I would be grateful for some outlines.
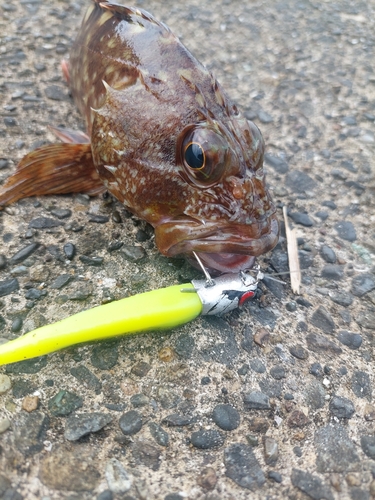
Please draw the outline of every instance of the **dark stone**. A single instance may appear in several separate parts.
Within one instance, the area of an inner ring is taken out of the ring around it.
[[[273,367],[270,369],[270,374],[274,379],[279,380],[280,380],[286,377],[285,370],[285,369],[282,365],[278,365]]]
[[[262,410],[266,410],[270,409],[270,405],[269,396],[261,392],[257,391],[253,391],[244,395],[243,399],[245,408],[249,410],[252,409]]]
[[[19,317],[15,317],[12,322],[11,329],[12,332],[15,333],[19,332],[22,328],[23,322],[22,318],[18,316]]]
[[[104,260],[104,258],[102,257],[91,257],[84,255],[80,255],[79,258],[80,261],[87,265],[95,267],[100,267],[102,264]]]
[[[297,303],[295,301],[291,301],[287,303],[286,302],[285,308],[286,306],[287,311],[291,312],[295,312],[297,309]]]
[[[234,361],[237,359],[239,353],[239,349],[237,344],[235,335],[232,329],[222,318],[211,316],[206,316],[205,321],[215,328],[216,333],[219,334],[223,341],[202,350],[201,354],[204,361],[213,361],[228,366],[232,366]]]
[[[22,262],[35,252],[39,246],[39,243],[31,243],[25,247],[20,250],[15,254],[11,257],[10,262],[12,264],[16,264]]]
[[[92,349],[91,357],[90,359],[93,366],[99,369],[104,370],[109,370],[113,368],[116,364],[118,359],[118,342],[104,342],[94,346]]]
[[[306,339],[309,349],[314,352],[330,351],[337,354],[341,354],[342,350],[339,346],[322,335],[311,333],[306,336]]]
[[[288,214],[291,219],[297,224],[298,224],[302,225],[306,227],[310,227],[314,225],[313,221],[311,219],[308,214],[300,212],[293,212]]]
[[[276,172],[280,174],[285,174],[289,169],[288,163],[284,160],[283,159],[268,153],[265,153],[264,158],[266,163],[275,169]]]
[[[355,350],[359,348],[361,346],[362,342],[362,336],[359,334],[352,333],[347,331],[340,331],[338,335],[338,339],[341,343],[345,345],[350,349]]]
[[[332,415],[338,418],[345,419],[349,419],[353,416],[355,412],[355,408],[353,403],[349,399],[342,397],[337,396],[333,396],[330,402],[329,407],[330,411]]]
[[[195,343],[194,339],[191,335],[186,333],[181,335],[176,339],[175,346],[175,350],[178,355],[179,356],[184,359],[190,359],[193,353],[195,345]]]
[[[352,389],[354,393],[357,397],[364,398],[366,397],[370,399],[372,395],[372,390],[371,383],[369,375],[365,372],[361,371],[355,371],[351,379]]]
[[[319,218],[323,221],[327,220],[328,216],[329,218],[329,213],[327,211],[323,210],[318,210],[320,211],[315,212],[315,216]]]
[[[56,208],[51,210],[51,214],[59,219],[63,219],[68,218],[72,215],[72,211],[70,209],[66,209]]]
[[[113,500],[113,494],[111,490],[108,489],[103,491],[97,496],[96,500]]]
[[[157,395],[156,398],[164,409],[170,409],[176,407],[177,405],[180,401],[180,397],[178,394],[168,387],[162,386],[160,386],[157,391]]]
[[[66,286],[68,283],[72,281],[73,277],[72,275],[68,274],[64,274],[59,276],[51,283],[50,288],[59,290]]]
[[[237,484],[241,487],[251,490],[255,490],[263,486],[266,480],[263,472],[256,458],[252,447],[241,443],[234,443],[224,450],[224,461],[226,468],[225,474]]]
[[[291,481],[294,486],[314,500],[334,500],[334,496],[328,486],[322,482],[320,478],[308,472],[296,469],[292,469]]]
[[[303,297],[300,297],[296,298],[296,303],[302,306],[307,308],[312,307],[312,303],[308,301],[308,300]]]
[[[302,360],[307,359],[309,354],[308,353],[301,345],[296,345],[289,348],[289,352],[296,358]]]
[[[287,421],[288,426],[291,428],[300,428],[304,427],[310,423],[309,419],[308,418],[302,411],[298,410],[294,410],[289,417]]]
[[[266,372],[266,368],[262,361],[258,358],[254,358],[250,360],[250,368],[257,373],[264,373]]]
[[[336,255],[333,249],[330,247],[326,245],[322,245],[320,252],[321,257],[328,263],[331,264],[335,264],[336,260]]]
[[[259,308],[258,305],[250,304],[248,308],[253,319],[259,322],[261,325],[270,327],[272,332],[276,324],[277,318],[273,312],[268,309],[264,308]]]
[[[17,279],[6,279],[8,280],[0,281],[0,297],[2,297],[10,294],[15,291],[19,290],[19,283]]]
[[[309,175],[303,172],[299,171],[290,171],[286,177],[285,184],[291,188],[294,192],[299,193],[303,193],[307,191],[313,191],[316,187],[316,181],[312,179]]]
[[[326,392],[324,387],[319,381],[315,380],[308,385],[304,391],[304,395],[306,400],[306,404],[315,410],[322,408],[325,404],[326,400],[325,401]]]
[[[302,449],[300,446],[295,446],[293,449],[294,454],[298,457],[302,457],[303,454]]]
[[[124,244],[124,243],[120,241],[113,241],[109,244],[108,249],[109,250],[107,251],[112,252],[119,250]]]
[[[50,411],[53,416],[66,416],[70,414],[74,411],[81,407],[82,407],[83,401],[82,397],[74,393],[64,390],[60,390],[54,397],[50,399],[48,403],[48,407]]]
[[[258,118],[261,123],[266,123],[264,124],[272,123],[273,121],[273,117],[268,113],[263,110],[260,110],[258,113]]]
[[[29,300],[39,300],[42,296],[43,294],[41,290],[33,288],[31,288],[27,290],[25,294],[25,298]]]
[[[119,425],[122,432],[126,435],[131,435],[135,434],[141,430],[143,422],[142,421],[142,416],[135,410],[130,410],[122,415],[119,420]]]
[[[356,231],[352,222],[348,221],[340,221],[334,226],[340,238],[347,241],[355,241],[357,237],[356,236]]]
[[[47,364],[47,356],[41,356],[43,357],[34,358],[6,365],[5,370],[7,373],[20,374],[24,373],[25,374],[33,374],[37,373],[43,369]]]
[[[139,377],[145,377],[147,374],[151,369],[151,365],[143,361],[140,361],[133,365],[131,369],[131,373]]]
[[[71,441],[75,441],[86,435],[90,433],[97,432],[103,428],[106,425],[112,421],[112,417],[106,413],[100,413],[92,412],[94,413],[73,414],[69,416],[66,422],[64,435],[65,439]]]
[[[360,439],[362,449],[365,454],[372,459],[375,460],[375,436],[371,435],[362,435]]]
[[[137,408],[141,407],[146,406],[149,404],[150,400],[147,396],[141,393],[137,394],[135,394],[131,396],[130,401],[133,407]]]
[[[214,429],[210,429],[208,430],[201,430],[193,432],[190,439],[193,446],[199,449],[210,449],[219,447],[224,444],[224,438],[223,434],[218,431]]]
[[[357,323],[364,328],[370,329],[373,330],[375,329],[375,312],[371,309],[365,309],[365,310],[359,313],[355,318]]]
[[[59,221],[59,220],[54,219],[45,217],[37,217],[39,218],[32,219],[30,223],[29,224],[29,228],[40,229],[49,229],[61,226],[65,223]]]
[[[140,246],[136,246],[124,245],[121,249],[121,255],[127,260],[131,262],[138,262],[142,260],[147,256],[146,252],[144,248]]]
[[[155,440],[160,446],[167,447],[169,444],[169,435],[161,426],[154,422],[149,422],[148,427],[149,425],[150,432],[152,436]]]
[[[356,450],[356,444],[350,439],[346,430],[343,426],[329,424],[326,426],[318,429],[315,433],[314,441],[317,452],[317,459],[316,461],[317,471],[325,474],[330,472],[343,473],[350,471],[357,471],[360,460]]]
[[[68,243],[65,244],[63,248],[63,251],[65,255],[68,260],[72,260],[74,257],[76,253],[76,248],[74,244],[68,242]]]
[[[96,214],[92,214],[88,213],[88,221],[91,222],[102,224],[109,222],[109,217],[105,215]]]
[[[54,84],[53,85],[47,86],[45,89],[45,93],[46,97],[52,100],[59,101],[63,101],[68,99],[68,96],[66,91],[64,88]]]
[[[337,292],[330,292],[329,295],[332,301],[346,308],[350,306],[353,302],[353,296],[350,294],[344,291],[341,291]]]
[[[277,483],[281,483],[282,481],[282,476],[279,472],[275,471],[269,471],[267,475],[268,478],[271,479]]]
[[[218,427],[226,431],[231,431],[237,428],[240,424],[240,415],[238,411],[234,407],[229,404],[218,404],[214,409],[212,413],[212,419]]]
[[[321,274],[322,277],[329,280],[340,280],[344,277],[343,266],[342,266],[335,264],[328,264],[323,267]]]
[[[201,385],[205,386],[206,385],[210,384],[211,380],[210,377],[206,376],[202,377],[201,381]]]
[[[273,295],[279,299],[282,299],[284,291],[284,284],[279,282],[274,279],[270,278],[272,277],[265,276],[262,281],[263,283],[267,288],[267,289],[271,291]]]
[[[243,338],[241,342],[241,346],[246,352],[250,353],[252,350],[254,346],[253,333],[251,329],[247,324],[243,330]]]
[[[332,334],[335,329],[335,324],[331,316],[328,312],[323,306],[319,306],[314,312],[311,318],[311,324],[323,331],[325,333]]]
[[[136,440],[132,448],[132,453],[135,463],[143,465],[156,472],[160,467],[161,461],[161,454],[160,449],[151,442],[145,439],[139,439],[141,440]]]
[[[358,297],[361,297],[375,289],[375,276],[369,273],[365,273],[354,277],[352,281],[352,286],[351,290],[352,294]]]
[[[193,423],[197,420],[197,418],[192,416],[181,415],[176,413],[174,413],[165,417],[161,422],[169,427],[179,427],[191,425]]]
[[[18,379],[13,383],[12,388],[12,393],[14,397],[18,399],[26,396],[32,393],[37,389],[36,385],[31,382],[31,381],[23,379]]]
[[[261,391],[267,395],[272,398],[279,398],[281,395],[283,389],[283,385],[281,382],[277,381],[273,381],[268,378],[266,378],[259,381],[259,384]]]
[[[17,415],[14,419],[13,425],[14,441],[16,448],[23,454],[27,456],[40,452],[44,447],[43,441],[46,439],[46,432],[49,426],[49,418],[42,412],[35,411],[31,413],[22,412]]]
[[[100,394],[102,389],[102,385],[100,381],[87,367],[83,365],[78,365],[80,366],[70,368],[70,372],[79,382],[90,390],[94,391],[96,394]]]

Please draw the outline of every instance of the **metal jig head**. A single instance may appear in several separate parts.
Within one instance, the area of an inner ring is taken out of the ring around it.
[[[236,308],[241,306],[248,300],[254,297],[259,282],[264,276],[258,264],[249,270],[241,271],[236,274],[225,274],[213,280],[201,262],[197,255],[195,256],[205,275],[206,280],[191,280],[194,288],[203,304],[202,315],[222,315]]]

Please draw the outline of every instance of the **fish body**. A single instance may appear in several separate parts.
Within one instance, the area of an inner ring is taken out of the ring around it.
[[[182,254],[189,256],[196,251],[207,268],[217,272],[232,272],[251,267],[255,258],[273,248],[277,242],[279,227],[271,197],[266,187],[263,166],[264,141],[256,125],[244,118],[209,71],[197,61],[165,25],[143,10],[125,7],[111,2],[94,0],[87,11],[71,51],[69,62],[63,65],[76,105],[86,120],[87,134],[56,128],[55,133],[66,143],[46,146],[29,153],[20,163],[16,172],[0,192],[0,206],[33,194],[58,193],[83,191],[92,194],[100,192],[104,187],[131,211],[154,226],[157,247],[164,255],[171,256]]]

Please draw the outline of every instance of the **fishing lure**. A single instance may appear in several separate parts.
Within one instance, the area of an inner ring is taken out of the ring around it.
[[[222,315],[242,305],[254,296],[259,282],[263,275],[257,266],[251,271],[242,271],[236,274],[225,274],[213,280],[205,270],[206,279],[194,280],[189,284],[176,285],[140,294],[84,311],[50,325],[44,326],[0,346],[0,365],[12,363],[48,354],[73,345],[153,330],[171,329],[191,321],[200,315]]]

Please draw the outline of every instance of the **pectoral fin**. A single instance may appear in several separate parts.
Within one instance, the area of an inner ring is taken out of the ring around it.
[[[7,180],[4,186],[0,188],[0,207],[6,206],[20,199],[31,196],[53,194],[64,194],[78,192],[94,195],[106,191],[98,175],[93,162],[90,143],[73,144],[69,143],[48,145],[38,148],[26,155],[19,163],[14,174]]]

